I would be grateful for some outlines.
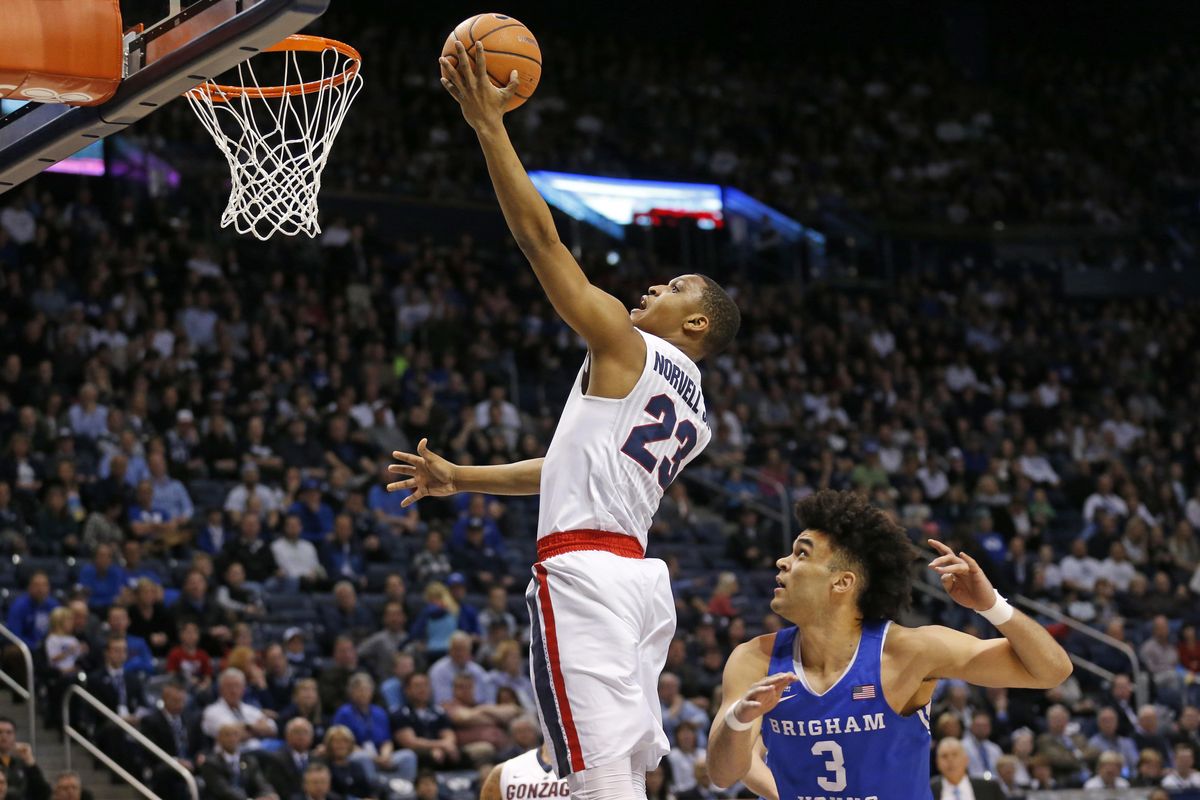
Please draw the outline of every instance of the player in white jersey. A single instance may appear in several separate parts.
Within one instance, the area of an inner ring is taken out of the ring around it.
[[[670,748],[662,730],[656,685],[675,626],[674,604],[665,564],[644,558],[646,533],[664,490],[711,438],[696,361],[727,346],[741,321],[736,305],[714,280],[689,274],[650,288],[632,311],[591,283],[557,235],[552,216],[526,174],[504,128],[501,111],[518,84],[496,89],[485,71],[483,43],[477,41],[473,60],[460,47],[456,66],[442,58],[442,81],[477,134],[506,222],[558,314],[588,343],[588,352],[546,457],[510,465],[458,467],[433,454],[422,439],[416,455],[399,453],[392,471],[412,476],[391,486],[415,490],[405,504],[425,496],[474,491],[496,494],[543,494],[538,532],[538,559],[527,595],[532,621],[531,668],[542,726],[559,774],[567,779],[576,800],[625,800],[644,793],[644,776]]]
[[[544,798],[565,800],[571,795],[565,779],[561,779],[556,775],[547,746],[543,745],[493,767],[481,790],[480,800],[540,800]]]

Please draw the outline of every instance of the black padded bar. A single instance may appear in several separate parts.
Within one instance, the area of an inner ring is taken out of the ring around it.
[[[96,107],[74,107],[57,104],[43,104],[28,112],[9,115],[0,129],[0,195],[101,138],[119,132],[200,83],[194,76],[216,76],[248,57],[248,48],[263,49],[304,28],[327,10],[330,0],[261,0],[256,4],[128,77],[109,101]]]

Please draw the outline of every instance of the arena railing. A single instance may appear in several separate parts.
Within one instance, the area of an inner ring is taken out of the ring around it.
[[[745,476],[769,486],[776,491],[779,502],[778,509],[761,500],[742,501],[743,505],[750,507],[767,518],[775,520],[780,526],[781,530],[782,549],[781,554],[791,551],[793,544],[790,524],[791,512],[786,486],[757,469],[743,466],[742,471]],[[731,498],[734,494],[727,490],[722,484],[699,475],[684,471],[683,476],[689,482],[701,486],[711,492]]]
[[[156,758],[181,777],[186,785],[191,800],[199,800],[198,786],[193,775],[168,754],[135,728],[106,706],[83,687],[74,684],[65,692],[62,701],[62,725],[66,739],[64,748],[66,769],[72,769],[71,740],[76,742],[149,800],[164,800],[109,755],[102,750],[83,733],[71,725],[70,714],[72,698],[77,698],[87,704],[93,710],[118,727],[127,736],[140,744]]]
[[[1070,659],[1075,666],[1096,676],[1104,681],[1111,682],[1116,674],[1074,653],[1068,653]],[[935,601],[949,606],[955,603],[945,592],[919,579],[913,582],[913,589]],[[921,569],[925,568],[921,565]]]
[[[26,703],[28,717],[28,742],[36,754],[36,714],[37,698],[35,690],[35,681],[32,653],[28,645],[5,625],[0,624],[0,636],[8,640],[20,651],[25,665],[26,675],[26,681],[23,687],[19,682],[0,667],[0,680]]]
[[[1054,620],[1085,636],[1119,651],[1129,660],[1131,667],[1130,675],[1133,682],[1137,703],[1139,707],[1149,702],[1149,682],[1142,669],[1134,648],[1126,642],[1116,639],[1093,627],[1072,618],[1047,603],[1018,594],[1010,601],[1027,612],[1031,611]]]
[[[1112,637],[1093,627],[1073,619],[1047,603],[1018,594],[1010,598],[1010,602],[1032,616],[1040,615],[1061,623],[1083,635],[1115,649],[1122,653],[1131,662],[1130,674],[1134,687],[1138,707],[1149,702],[1149,686],[1133,647]],[[1068,653],[1074,665],[1106,682],[1111,682],[1116,674],[1083,657]],[[915,579],[912,587],[932,599],[950,605],[954,603],[946,593],[920,579]],[[917,547],[923,558],[934,559],[937,555],[930,548]]]

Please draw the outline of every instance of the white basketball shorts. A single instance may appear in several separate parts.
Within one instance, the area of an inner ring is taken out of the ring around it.
[[[634,537],[599,531],[571,531],[543,537],[538,544],[539,559],[526,594],[531,620],[530,670],[543,733],[553,753],[559,777],[629,757],[634,771],[652,771],[670,748],[662,727],[657,685],[676,626],[675,607],[667,567],[661,560],[641,558],[642,549]]]

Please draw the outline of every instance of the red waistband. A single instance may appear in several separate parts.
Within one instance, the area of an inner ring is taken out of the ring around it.
[[[537,541],[537,558],[539,562],[561,554],[578,551],[605,551],[625,558],[642,559],[644,555],[643,549],[637,539],[626,534],[595,530],[574,530],[550,534]]]

